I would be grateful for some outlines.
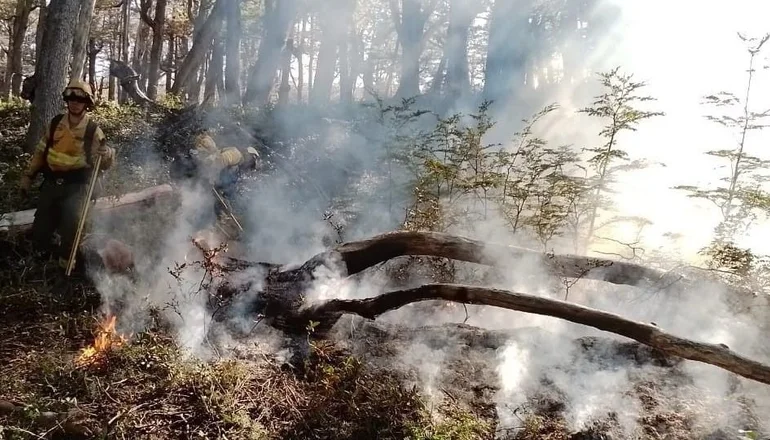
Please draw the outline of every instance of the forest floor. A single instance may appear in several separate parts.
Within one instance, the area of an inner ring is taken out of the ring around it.
[[[189,355],[174,339],[166,321],[158,314],[142,332],[120,342],[87,365],[77,362],[84,348],[93,343],[104,318],[100,313],[101,297],[90,280],[80,277],[65,279],[54,263],[30,259],[29,244],[25,236],[1,236],[0,241],[0,305],[0,438],[109,438],[152,439],[181,438],[276,439],[475,439],[502,438],[522,440],[617,439],[620,422],[611,412],[578,430],[569,427],[567,409],[556,388],[543,384],[544,392],[533,394],[506,416],[519,421],[501,427],[497,393],[500,385],[496,371],[501,343],[491,343],[488,334],[460,326],[438,326],[423,332],[343,318],[333,339],[316,341],[309,333],[310,349],[301,365],[289,365],[279,354],[254,341],[243,342],[216,355],[203,358]],[[664,404],[670,397],[656,385],[681,373],[675,368],[661,368],[636,382],[633,393],[642,408],[633,439],[740,438],[714,427],[709,434],[694,434],[695,418],[687,411],[698,403]],[[33,207],[34,196],[23,200],[16,189],[19,174],[28,157],[20,149],[28,116],[24,105],[0,108],[0,172],[0,213]],[[413,346],[419,334],[421,343],[445,350],[447,367],[430,394],[422,387],[418,365],[397,367],[403,347]],[[100,110],[108,136],[120,144],[144,135],[148,129],[137,112],[118,108]],[[129,191],[158,182],[140,178],[126,154],[122,166],[137,176],[123,176],[107,191]],[[460,333],[463,337],[424,339],[428,333]]]

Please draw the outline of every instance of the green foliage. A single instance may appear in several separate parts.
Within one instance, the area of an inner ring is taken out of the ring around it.
[[[606,141],[601,146],[583,149],[593,155],[587,160],[593,169],[594,174],[587,179],[587,188],[593,194],[588,202],[590,207],[584,219],[587,225],[583,247],[583,252],[588,248],[597,231],[597,222],[600,210],[607,210],[612,205],[607,196],[615,173],[641,167],[642,163],[636,162],[628,163],[629,159],[627,152],[617,147],[620,134],[625,131],[636,131],[639,123],[650,118],[664,115],[664,112],[640,110],[637,105],[656,100],[649,96],[639,95],[639,91],[646,86],[645,82],[633,81],[633,75],[621,73],[618,66],[610,71],[599,74],[604,92],[596,97],[591,106],[579,110],[579,112],[606,121],[598,135]],[[626,163],[617,166],[613,165],[618,161]],[[576,226],[580,226],[582,219],[577,219]]]
[[[551,148],[546,141],[534,135],[534,125],[559,107],[554,104],[547,106],[532,117],[523,121],[524,128],[514,135],[512,150],[504,149],[501,145],[485,143],[484,138],[495,125],[488,112],[489,103],[485,102],[478,107],[477,112],[467,115],[457,114],[436,118],[435,126],[428,130],[416,128],[416,122],[425,112],[409,111],[410,101],[405,99],[400,105],[384,108],[382,113],[389,113],[393,116],[380,122],[388,127],[385,132],[387,165],[401,167],[407,170],[410,178],[406,187],[411,190],[411,204],[407,209],[404,225],[405,229],[442,231],[458,227],[468,227],[494,213],[498,213],[507,220],[513,233],[526,228],[541,240],[544,246],[555,236],[560,235],[568,221],[569,212],[576,207],[583,191],[582,181],[569,174],[580,168],[579,157],[566,146]]]
[[[766,171],[770,165],[770,161],[748,153],[747,137],[750,132],[764,129],[770,125],[770,109],[757,112],[751,109],[752,91],[756,70],[755,66],[756,58],[770,38],[770,34],[758,39],[745,37],[739,34],[739,38],[747,45],[748,63],[745,94],[742,98],[730,91],[722,91],[705,97],[704,104],[720,110],[720,114],[707,114],[706,118],[732,132],[736,139],[736,145],[732,148],[726,148],[708,151],[706,155],[728,162],[730,173],[716,180],[718,186],[705,188],[688,185],[677,186],[676,189],[688,192],[690,197],[709,201],[719,208],[722,219],[715,232],[717,245],[732,242],[740,232],[746,232],[752,222],[762,215],[766,216],[770,211],[770,194],[763,189],[763,185],[770,180],[770,176]]]

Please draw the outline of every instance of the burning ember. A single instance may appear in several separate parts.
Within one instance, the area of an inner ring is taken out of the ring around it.
[[[76,366],[81,367],[96,363],[102,358],[105,353],[114,348],[122,346],[127,341],[124,336],[117,334],[115,329],[116,321],[116,315],[107,316],[100,324],[93,344],[87,347],[82,349],[75,361]]]

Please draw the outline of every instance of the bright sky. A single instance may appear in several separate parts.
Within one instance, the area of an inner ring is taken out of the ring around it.
[[[770,0],[735,0],[728,2],[693,0],[609,0],[623,9],[622,21],[616,28],[614,38],[606,40],[606,47],[599,51],[610,65],[621,65],[624,71],[634,73],[637,80],[648,81],[647,93],[658,98],[654,109],[667,112],[667,116],[642,122],[637,133],[631,133],[621,140],[622,146],[635,158],[645,157],[668,165],[636,173],[627,179],[618,202],[625,215],[644,215],[656,224],[649,237],[653,246],[663,244],[654,238],[668,231],[687,235],[685,252],[690,253],[707,244],[715,224],[717,211],[704,202],[700,207],[681,193],[667,188],[679,184],[703,184],[728,174],[729,170],[714,169],[720,164],[704,155],[707,150],[733,148],[736,144],[729,133],[703,118],[708,108],[698,105],[704,95],[724,90],[736,92],[742,99],[745,90],[748,55],[736,32],[758,37],[770,31]],[[770,70],[758,73],[754,85],[753,110],[770,109]],[[770,253],[770,223],[755,227],[752,247],[755,251]],[[770,131],[749,139],[748,151],[770,158]],[[770,46],[769,42],[757,65],[760,69],[769,64]]]

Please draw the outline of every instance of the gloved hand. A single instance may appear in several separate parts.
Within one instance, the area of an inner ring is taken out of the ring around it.
[[[107,161],[111,159],[112,158],[113,150],[105,145],[101,145],[96,151],[96,154],[101,157],[103,161]]]
[[[31,188],[32,184],[32,179],[29,175],[23,174],[20,180],[19,187],[23,194],[25,194],[29,192]]]

